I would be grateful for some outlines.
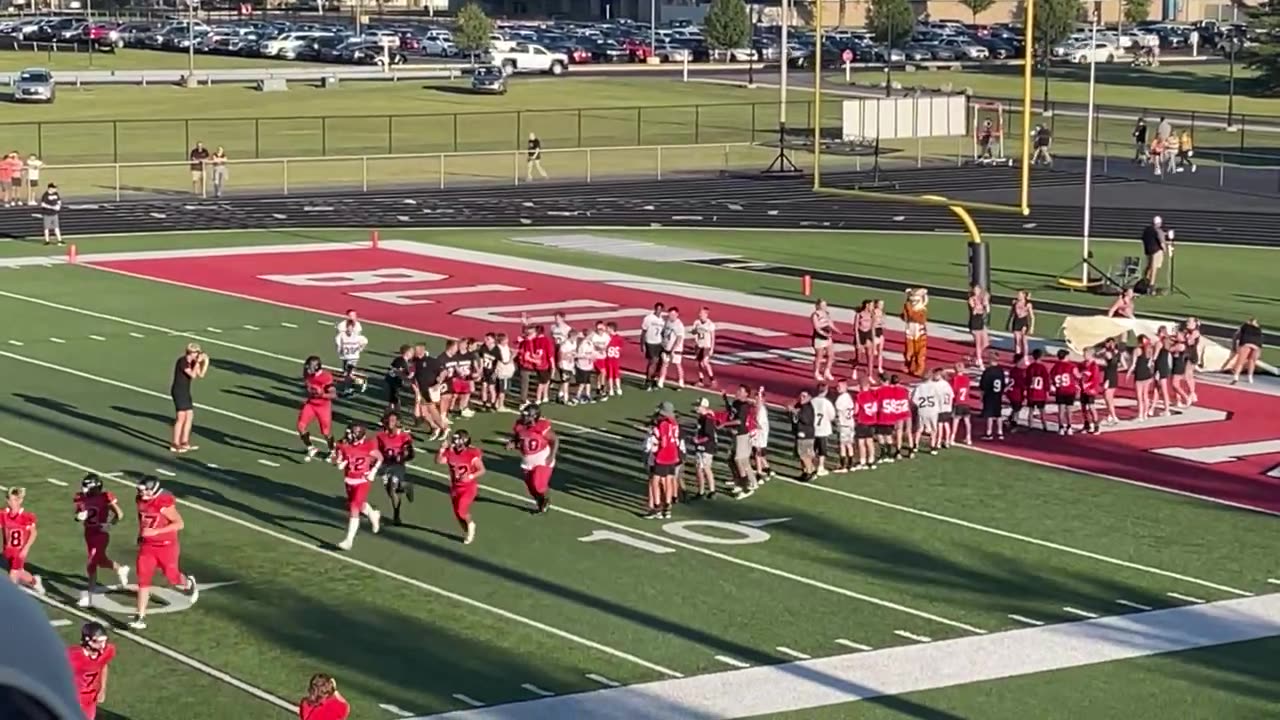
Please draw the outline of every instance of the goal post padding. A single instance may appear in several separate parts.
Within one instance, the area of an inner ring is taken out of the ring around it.
[[[861,98],[844,100],[842,106],[842,139],[846,142],[880,139],[885,140],[964,136],[969,133],[968,98],[962,95],[892,98]]]

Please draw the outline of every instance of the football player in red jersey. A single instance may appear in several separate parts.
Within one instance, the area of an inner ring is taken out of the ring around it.
[[[855,438],[857,447],[858,463],[854,470],[875,469],[878,465],[879,459],[877,450],[876,439],[878,425],[879,399],[877,389],[872,386],[869,374],[859,376],[858,389],[854,397],[855,407]]]
[[[67,648],[67,656],[82,712],[87,720],[95,720],[97,706],[105,701],[106,696],[109,665],[116,655],[116,647],[110,643],[106,628],[98,622],[88,622],[82,626],[80,644]]]
[[[651,429],[652,467],[649,483],[649,509],[648,518],[671,518],[670,508],[675,500],[677,492],[676,477],[683,461],[683,446],[680,427],[675,417],[674,404],[664,401],[659,407],[656,420]]]
[[[113,493],[104,490],[102,479],[95,473],[89,473],[82,479],[80,492],[74,496],[75,519],[83,524],[87,556],[86,570],[88,586],[77,603],[79,607],[90,607],[93,595],[97,589],[97,573],[100,568],[109,568],[115,571],[121,588],[127,587],[130,567],[112,561],[107,554],[110,537],[108,528],[121,520],[124,515]]]
[[[1083,359],[1080,365],[1080,375],[1081,387],[1080,402],[1084,418],[1084,432],[1092,434],[1100,434],[1100,427],[1096,405],[1096,399],[1104,393],[1104,370],[1103,366],[1096,356],[1094,348],[1086,348],[1083,354]]]
[[[1018,426],[1018,420],[1027,398],[1027,367],[1030,360],[1021,354],[1014,354],[1008,375],[1009,384],[1006,393],[1010,406],[1010,411],[1006,423],[1010,432],[1014,432]]]
[[[1048,367],[1041,361],[1043,356],[1043,348],[1034,348],[1031,353],[1031,361],[1027,368],[1026,373],[1028,412],[1028,428],[1031,427],[1032,419],[1038,414],[1042,430],[1047,432],[1047,424],[1045,413],[1051,380],[1051,374]]]
[[[464,533],[463,544],[471,544],[475,538],[476,524],[471,517],[470,508],[478,493],[479,486],[478,482],[485,472],[481,449],[472,446],[470,434],[464,430],[459,430],[452,433],[447,444],[443,444],[437,454],[437,463],[447,466],[451,483],[450,498],[454,514]]]
[[[306,462],[312,460],[317,454],[317,450],[312,443],[309,429],[312,423],[316,422],[328,445],[330,461],[336,463],[335,442],[332,433],[332,402],[337,396],[333,375],[324,368],[320,357],[312,355],[307,358],[304,364],[303,375],[306,398],[297,418],[297,431],[303,444],[306,455]]]
[[[338,691],[336,680],[328,675],[319,673],[310,677],[308,693],[299,703],[298,714],[300,720],[348,720],[350,713],[350,705]]]
[[[520,410],[520,416],[514,426],[512,436],[507,443],[507,449],[519,449],[522,456],[522,465],[527,490],[536,503],[535,514],[546,513],[550,505],[548,494],[550,480],[558,451],[558,440],[549,421],[541,416],[539,405],[527,404]]]
[[[7,497],[7,505],[0,517],[0,532],[3,538],[3,557],[7,565],[8,576],[15,583],[28,587],[38,594],[43,595],[45,591],[41,578],[25,569],[29,552],[37,536],[37,516],[23,509],[26,492],[24,488],[10,488]]]
[[[374,535],[380,531],[381,514],[368,503],[370,486],[377,473],[383,459],[375,439],[367,437],[365,427],[359,423],[353,423],[347,428],[343,440],[336,447],[337,466],[343,472],[348,513],[347,535],[336,547],[345,551],[350,550],[359,527],[361,514],[368,518]]]
[[[380,475],[393,510],[393,523],[397,526],[401,525],[401,497],[413,503],[414,491],[411,480],[407,477],[406,466],[416,456],[411,433],[400,426],[396,412],[387,412],[383,417],[381,430],[376,436],[377,447],[383,459],[380,471]]]
[[[605,380],[609,396],[621,396],[623,392],[621,366],[623,351],[625,347],[625,340],[618,331],[616,323],[610,322],[606,326],[609,337],[605,352]]]
[[[967,367],[963,361],[957,361],[950,376],[950,382],[954,396],[952,418],[951,441],[958,442],[960,425],[964,425],[965,444],[972,446],[972,436],[971,409],[969,402],[972,379],[967,373]]]
[[[145,619],[153,576],[157,568],[161,570],[170,584],[189,594],[192,605],[198,600],[199,592],[195,576],[181,574],[179,562],[180,554],[178,534],[185,526],[172,495],[162,491],[158,478],[146,475],[137,484],[137,507],[139,524],[138,555],[135,563],[137,590],[136,615],[129,625],[131,629],[140,630],[147,628]]]
[[[1054,392],[1057,407],[1059,430],[1059,435],[1070,435],[1074,433],[1071,418],[1071,412],[1079,393],[1079,366],[1075,362],[1068,360],[1069,351],[1061,348],[1056,355],[1057,359],[1050,370],[1050,377]]]

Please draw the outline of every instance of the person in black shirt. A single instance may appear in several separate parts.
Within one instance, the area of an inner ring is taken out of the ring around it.
[[[462,380],[455,387],[455,396],[452,405],[452,409],[465,419],[474,416],[474,412],[470,407],[470,400],[475,384],[480,378],[480,369],[478,353],[480,345],[474,338],[465,338],[459,342],[458,354],[454,374],[456,378]]]
[[[447,430],[448,424],[440,413],[442,368],[439,359],[430,357],[423,344],[417,344],[414,349],[410,362],[415,398],[415,418],[420,422],[428,425],[434,430],[430,440],[440,439]]]
[[[1135,152],[1133,162],[1142,166],[1146,165],[1148,158],[1148,129],[1146,121],[1144,117],[1140,116],[1137,120],[1131,135],[1134,140]]]
[[[1145,228],[1142,233],[1143,252],[1146,258],[1146,268],[1144,272],[1144,278],[1146,282],[1146,292],[1155,293],[1157,282],[1157,274],[1165,259],[1167,241],[1173,238],[1163,226],[1163,222],[1161,216],[1154,216],[1150,225]]]
[[[62,208],[62,201],[56,184],[50,182],[41,197],[40,206],[43,224],[44,242],[45,246],[51,244],[51,233],[61,247],[64,243],[60,229],[60,212]]]
[[[810,482],[816,473],[816,448],[815,437],[816,411],[811,401],[812,397],[808,390],[801,390],[797,401],[792,408],[792,423],[796,441],[796,452],[801,464],[801,473],[797,479],[801,482]]]
[[[1238,383],[1241,372],[1245,370],[1248,383],[1253,383],[1256,366],[1260,359],[1263,342],[1263,332],[1256,317],[1251,317],[1238,329],[1234,339],[1234,364],[1228,363],[1232,368],[1233,379],[1232,384]]]
[[[476,358],[479,368],[479,379],[481,386],[481,408],[487,411],[494,411],[497,407],[498,382],[496,372],[501,356],[494,333],[486,333],[483,342],[475,352]]]
[[[740,385],[732,399],[727,395],[722,395],[729,420],[720,425],[729,429],[733,439],[733,467],[738,485],[734,490],[735,498],[741,499],[753,494],[757,485],[757,476],[751,464],[752,450],[750,433],[755,425],[755,404],[751,398],[751,392],[748,386]]]
[[[197,142],[189,153],[190,168],[192,185],[192,194],[201,196],[205,195],[205,172],[207,163],[210,157],[210,152],[201,142]]]
[[[1036,126],[1033,137],[1034,149],[1031,161],[1033,165],[1043,164],[1047,166],[1051,167],[1053,163],[1053,158],[1050,151],[1052,139],[1052,133],[1049,128],[1042,126]]]
[[[174,366],[171,387],[171,397],[174,403],[175,415],[170,448],[171,452],[182,453],[197,449],[189,443],[194,414],[194,405],[191,392],[192,380],[204,377],[209,366],[209,356],[203,352],[198,344],[192,343],[187,345],[183,355],[178,358]]]
[[[397,356],[393,358],[386,372],[384,379],[384,385],[387,393],[388,411],[398,413],[401,407],[400,400],[400,395],[405,383],[411,379],[413,372],[410,364],[414,356],[413,347],[407,344],[400,346]]]
[[[714,499],[716,492],[716,484],[713,466],[716,447],[719,419],[706,398],[702,398],[695,404],[696,426],[692,443],[695,454],[695,467],[697,486],[696,498]]]
[[[542,147],[542,143],[535,133],[530,132],[527,147],[527,155],[526,180],[530,183],[533,179],[533,174],[535,169],[542,179],[546,179],[549,177],[541,165]]]
[[[982,399],[981,417],[985,420],[986,429],[984,439],[1004,439],[1003,431],[1002,412],[1003,398],[1008,386],[1007,372],[1004,368],[998,365],[996,356],[992,353],[989,358],[989,364],[979,378],[979,388]]]

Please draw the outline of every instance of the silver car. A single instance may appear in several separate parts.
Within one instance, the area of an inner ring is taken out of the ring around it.
[[[54,101],[56,93],[56,85],[51,71],[41,68],[29,68],[21,71],[14,82],[13,87],[12,100],[16,102],[34,102],[49,103]]]
[[[474,72],[472,77],[471,88],[473,92],[485,94],[494,94],[505,95],[507,91],[507,77],[502,68],[495,66],[479,66]]]

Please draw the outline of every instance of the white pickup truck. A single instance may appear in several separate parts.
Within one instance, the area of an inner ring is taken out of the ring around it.
[[[514,47],[504,50],[494,49],[490,54],[490,63],[500,67],[509,75],[517,72],[536,73],[547,73],[559,76],[568,70],[569,60],[565,54],[551,52],[539,45],[518,42]]]

